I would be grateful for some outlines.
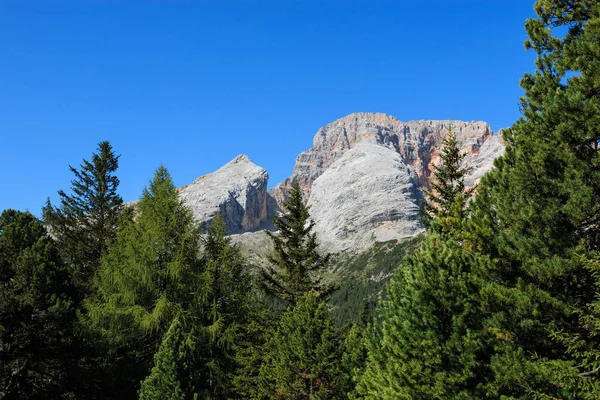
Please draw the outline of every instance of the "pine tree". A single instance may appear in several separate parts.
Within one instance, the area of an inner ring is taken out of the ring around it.
[[[195,349],[199,356],[196,372],[200,380],[197,385],[197,391],[201,396],[216,399],[231,397],[234,391],[232,381],[238,369],[236,354],[242,346],[244,331],[249,321],[251,306],[253,300],[251,278],[239,249],[233,245],[227,236],[227,227],[222,216],[218,213],[213,219],[209,227],[207,236],[202,240],[203,248],[203,269],[200,279],[199,296],[192,309],[185,314],[192,327],[191,335],[199,346]]]
[[[122,204],[122,199],[117,192],[119,181],[115,174],[118,167],[119,156],[115,155],[109,142],[105,141],[98,144],[98,153],[93,153],[91,162],[84,159],[79,169],[69,166],[70,170],[75,176],[71,183],[71,195],[61,190],[58,193],[60,197],[60,207],[54,207],[49,200],[43,209],[43,217],[45,222],[51,229],[52,234],[56,239],[61,250],[61,254],[72,271],[73,278],[80,290],[80,302],[86,296],[90,294],[92,278],[100,263],[100,258],[115,236],[118,215]]]
[[[139,400],[188,400],[197,399],[197,394],[194,394],[194,388],[189,381],[190,371],[190,364],[189,360],[191,351],[186,343],[182,325],[179,319],[176,318],[172,323],[154,357],[154,365],[150,374],[142,383],[139,395]]]
[[[315,291],[310,291],[301,297],[294,308],[289,308],[282,316],[277,331],[269,340],[269,346],[272,350],[261,368],[261,398],[294,399],[340,399],[346,396],[340,393],[338,336],[334,326],[331,314],[323,300],[319,298]]]
[[[126,364],[115,366],[134,382],[138,382],[147,373],[160,340],[176,316],[191,308],[196,298],[195,292],[199,284],[200,262],[198,253],[199,245],[199,231],[194,223],[191,211],[183,205],[167,170],[162,166],[157,169],[153,179],[143,193],[137,207],[136,219],[131,218],[130,213],[123,213],[115,239],[104,256],[97,277],[97,297],[87,303],[86,325],[93,332],[99,332],[107,342],[107,357],[111,358],[116,354],[123,354],[118,358]]]
[[[75,310],[73,303],[75,291],[69,280],[69,273],[59,256],[57,247],[40,221],[28,212],[5,210],[0,217],[0,398],[13,399],[66,398],[72,388],[70,377],[73,373],[74,355],[72,347]]]
[[[598,152],[600,111],[600,3],[594,0],[569,1],[563,0],[539,0],[534,6],[539,18],[527,20],[526,27],[529,37],[525,47],[536,52],[536,71],[525,75],[521,82],[526,94],[521,101],[523,117],[503,133],[506,149],[505,155],[496,161],[494,170],[482,179],[469,224],[470,246],[488,255],[493,262],[480,273],[490,283],[486,289],[486,307],[493,316],[490,320],[495,330],[502,333],[495,346],[497,353],[490,362],[495,374],[495,390],[508,398],[584,398],[587,394],[575,380],[557,380],[557,371],[571,370],[570,376],[589,380],[590,363],[582,363],[570,352],[567,343],[556,340],[556,336],[585,338],[594,347],[598,342],[591,334],[594,325],[581,324],[580,317],[595,300],[595,280],[586,260],[600,245],[598,223],[600,217],[600,156]]]
[[[485,262],[452,241],[433,232],[425,241],[420,249],[409,258],[404,265],[400,265],[387,288],[387,297],[378,305],[378,320],[367,340],[368,354],[366,371],[359,379],[358,392],[366,399],[473,399],[498,398],[486,391],[486,384],[490,378],[489,356],[491,352],[490,336],[487,331],[479,302],[481,283],[475,273],[477,263]]]
[[[285,216],[275,218],[275,224],[280,234],[267,233],[273,242],[275,250],[267,257],[271,265],[261,271],[261,287],[268,294],[283,302],[294,306],[300,297],[314,289],[321,297],[329,295],[336,288],[331,285],[323,285],[318,275],[328,264],[331,255],[321,255],[318,251],[316,233],[312,232],[314,221],[310,220],[309,209],[303,202],[300,186],[296,181],[291,187],[288,200],[283,205],[286,210]]]
[[[474,188],[466,189],[464,182],[466,175],[470,172],[470,168],[465,168],[461,165],[466,155],[460,152],[457,139],[454,133],[454,129],[450,123],[447,134],[442,141],[442,150],[439,163],[433,165],[433,178],[431,184],[432,191],[423,191],[427,200],[423,206],[423,220],[425,225],[436,231],[447,231],[451,229],[456,233],[460,230],[460,223],[466,216],[466,209],[467,203],[473,192]]]

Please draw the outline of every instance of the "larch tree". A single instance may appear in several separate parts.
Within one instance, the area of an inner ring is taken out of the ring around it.
[[[166,167],[159,166],[136,207],[136,217],[132,218],[129,212],[123,212],[115,240],[108,248],[97,274],[97,296],[87,302],[86,326],[93,332],[99,332],[107,343],[107,358],[122,351],[127,354],[119,359],[134,363],[134,367],[123,367],[125,373],[133,374],[132,381],[137,383],[146,374],[152,362],[152,356],[157,349],[161,339],[175,317],[192,308],[201,270],[199,255],[199,231],[193,220],[192,213],[181,201]]]

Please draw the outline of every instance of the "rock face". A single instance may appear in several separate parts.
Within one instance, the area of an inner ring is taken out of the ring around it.
[[[402,122],[386,114],[355,113],[333,122],[317,131],[313,141],[313,147],[299,155],[292,175],[269,192],[280,203],[285,200],[292,182],[299,182],[304,196],[311,208],[311,216],[316,221],[315,229],[320,240],[328,251],[362,250],[377,242],[411,237],[422,231],[419,219],[419,203],[424,189],[429,189],[434,165],[438,162],[443,138],[451,125],[457,138],[460,149],[467,154],[463,166],[472,168],[465,181],[468,187],[474,186],[493,165],[493,160],[505,151],[501,135],[493,135],[490,126],[484,122],[440,121],[418,121]]]
[[[411,174],[419,187],[428,187],[432,164],[437,160],[437,154],[441,146],[441,137],[447,132],[447,128],[452,124],[462,152],[477,153],[484,142],[492,136],[492,130],[486,122],[440,121],[427,120],[402,122],[391,116],[379,113],[354,113],[337,120],[318,130],[314,138],[312,148],[300,154],[297,158],[295,167],[291,177],[277,185],[270,193],[280,203],[285,199],[292,182],[296,181],[300,183],[305,198],[309,198],[313,182],[334,162],[357,143],[369,139],[395,150],[411,169]]]
[[[463,167],[471,168],[471,169],[465,180],[465,184],[469,187],[473,187],[474,185],[478,184],[482,176],[493,167],[494,159],[504,154],[505,149],[501,131],[500,131],[484,142],[479,149],[479,153],[472,153],[467,155],[463,161]]]
[[[356,113],[340,119],[318,130],[313,141],[313,147],[298,156],[292,176],[267,193],[268,174],[264,169],[253,164],[247,156],[241,155],[213,173],[202,176],[193,183],[180,189],[180,196],[193,211],[195,218],[200,222],[209,223],[218,211],[223,215],[230,233],[237,234],[235,240],[244,247],[255,248],[257,254],[268,248],[270,241],[261,229],[268,228],[293,182],[299,182],[304,196],[311,208],[311,216],[316,223],[315,230],[325,249],[330,252],[361,251],[378,242],[410,238],[421,232],[419,201],[423,196],[423,189],[429,189],[434,164],[439,160],[442,139],[449,127],[453,126],[461,151],[468,153],[463,165],[472,169],[465,182],[471,188],[492,167],[494,158],[504,152],[504,145],[500,135],[493,135],[490,126],[484,122],[438,121],[418,121],[402,122],[386,114]]]
[[[405,163],[399,153],[392,148],[380,145],[373,139],[366,139],[356,145],[331,164],[313,183],[309,203],[311,210],[311,217],[316,221],[315,230],[321,243],[331,252],[338,252],[346,250],[358,251],[366,249],[376,242],[412,237],[422,230],[418,202],[420,194],[409,167]]]
[[[229,233],[240,233],[258,229],[269,218],[268,204],[274,202],[269,199],[267,192],[268,175],[265,169],[256,165],[245,155],[240,155],[217,171],[200,177],[190,185],[179,188],[181,198],[192,210],[195,218],[198,222],[209,223],[218,211],[222,214],[226,222]]]

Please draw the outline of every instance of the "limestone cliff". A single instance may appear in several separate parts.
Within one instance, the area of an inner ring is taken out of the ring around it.
[[[437,155],[441,147],[441,139],[451,124],[454,129],[461,150],[469,154],[478,154],[481,147],[492,135],[492,130],[486,122],[443,121],[425,120],[402,122],[391,116],[380,113],[354,113],[333,122],[318,130],[313,140],[313,147],[298,156],[292,175],[269,192],[279,202],[285,199],[292,182],[298,181],[302,187],[305,198],[309,198],[313,182],[334,162],[358,143],[366,139],[370,139],[381,145],[394,149],[411,169],[411,175],[419,187],[428,187],[433,163],[437,160]]]
[[[201,176],[192,183],[179,189],[181,199],[192,209],[195,219],[201,223],[209,223],[218,211],[223,215],[230,233],[239,233],[255,230],[268,220],[269,214],[268,207],[269,201],[267,191],[268,174],[265,169],[256,165],[245,155],[240,155],[213,173]]]

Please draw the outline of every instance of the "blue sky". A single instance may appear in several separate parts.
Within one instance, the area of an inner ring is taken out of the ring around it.
[[[524,21],[533,15],[533,1],[521,0],[338,1],[328,0],[98,1],[4,1],[0,2],[0,134],[2,153],[0,176],[0,208],[28,209],[38,215],[46,197],[57,200],[56,190],[68,190],[72,176],[67,165],[78,166],[83,158],[89,158],[100,140],[109,140],[121,156],[120,191],[126,201],[137,199],[160,162],[169,169],[177,185],[185,185],[243,153],[268,170],[272,187],[291,173],[297,154],[310,147],[317,128],[355,111],[384,112],[405,121],[415,119],[487,120],[494,130],[511,125],[519,116],[518,100],[522,93],[518,83],[524,72],[533,70],[533,54],[524,51]]]

